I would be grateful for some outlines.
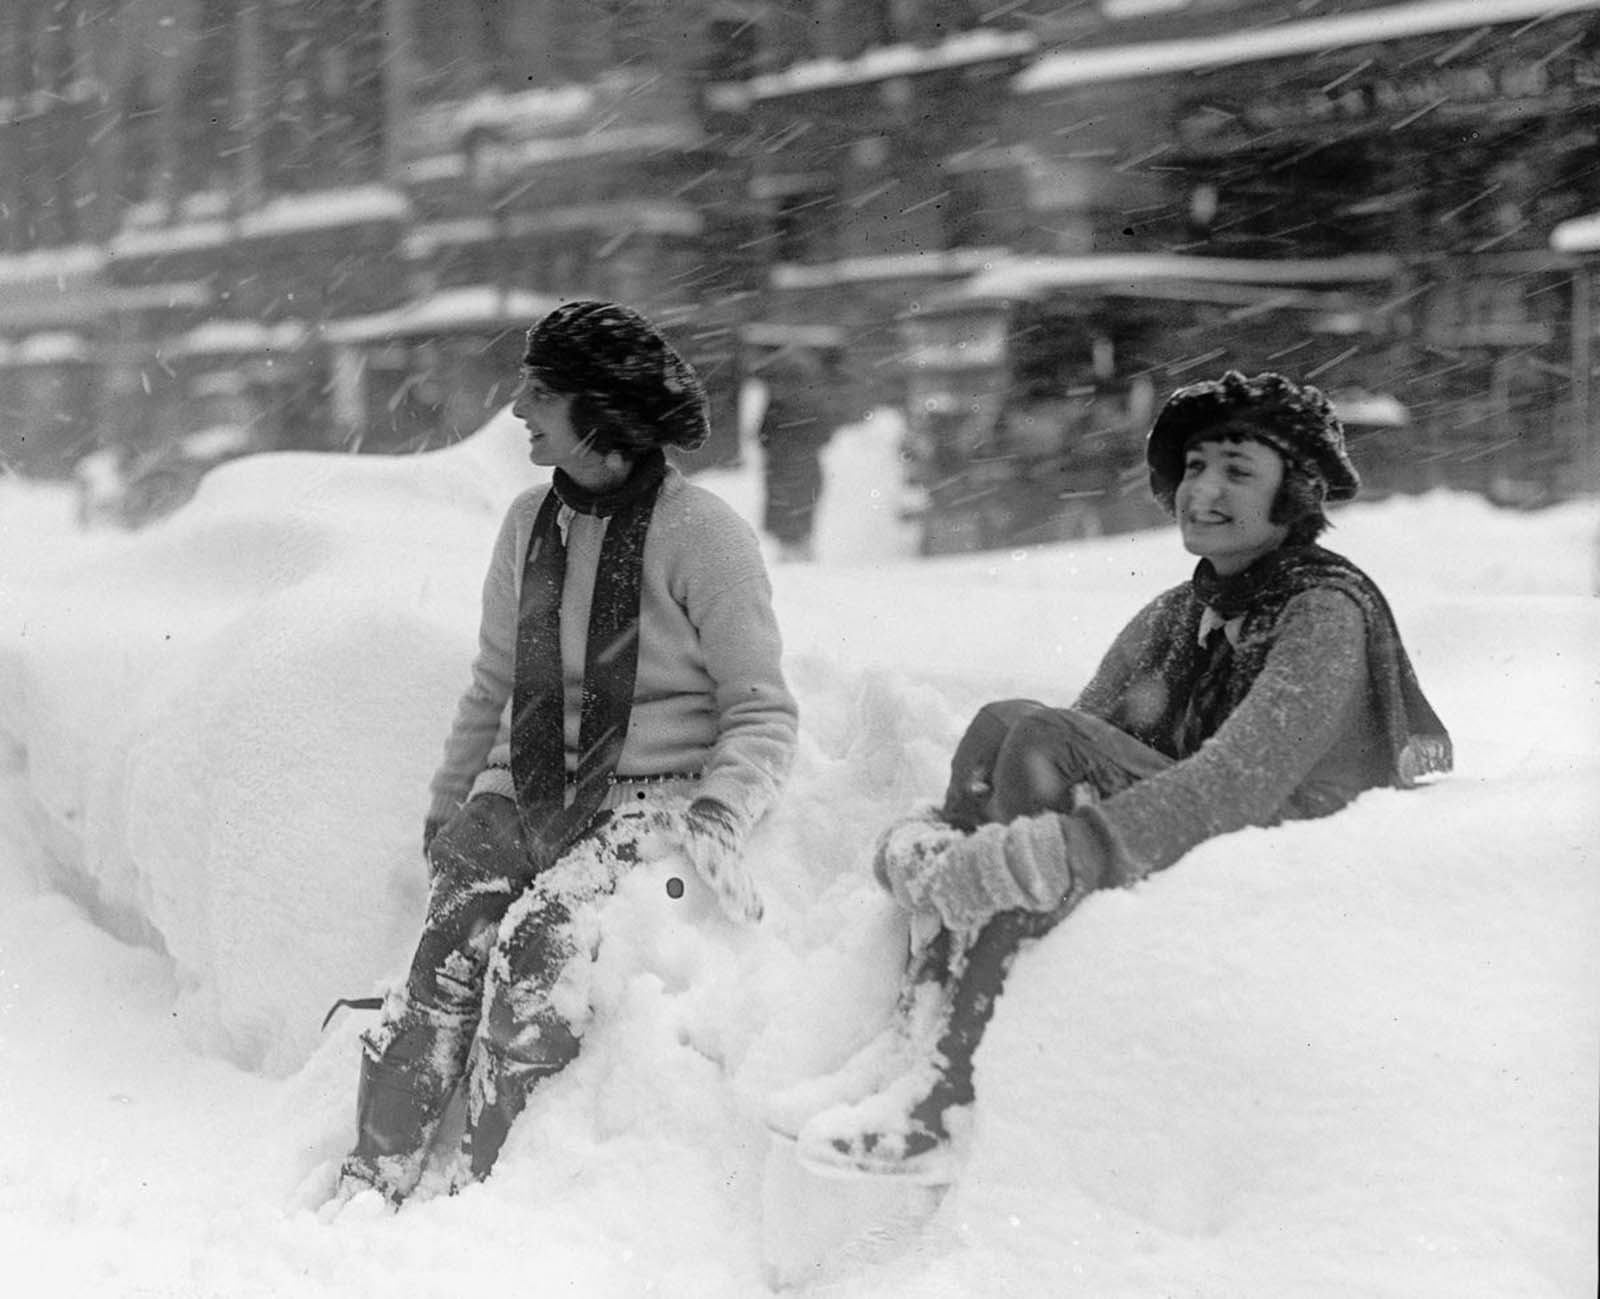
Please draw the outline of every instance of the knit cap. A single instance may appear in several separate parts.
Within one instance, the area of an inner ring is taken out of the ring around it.
[[[1360,488],[1360,478],[1347,453],[1343,427],[1323,393],[1311,384],[1298,384],[1278,373],[1266,372],[1250,377],[1231,369],[1218,378],[1184,386],[1171,394],[1158,413],[1147,438],[1146,455],[1152,493],[1169,509],[1183,475],[1186,446],[1195,435],[1224,424],[1244,431],[1280,453],[1291,467],[1311,476],[1323,489],[1324,499],[1333,503],[1353,498]]]
[[[529,329],[524,363],[535,378],[557,393],[584,397],[594,408],[637,436],[636,449],[662,445],[695,451],[710,434],[705,390],[693,368],[642,315],[620,304],[590,301],[563,304]]]

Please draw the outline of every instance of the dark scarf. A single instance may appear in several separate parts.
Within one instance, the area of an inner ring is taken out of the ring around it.
[[[1164,708],[1141,730],[1140,738],[1176,758],[1187,757],[1218,729],[1252,687],[1274,643],[1274,629],[1285,606],[1296,595],[1321,586],[1337,590],[1354,600],[1363,613],[1371,697],[1390,752],[1393,784],[1404,787],[1431,773],[1450,770],[1453,759],[1450,737],[1420,687],[1390,607],[1376,584],[1350,561],[1319,546],[1281,547],[1232,577],[1220,577],[1207,559],[1200,562],[1170,635],[1152,644],[1138,674],[1156,676],[1163,683]],[[1207,607],[1225,624],[1237,619],[1236,645],[1220,625],[1203,648],[1196,639]]]
[[[643,549],[654,507],[666,470],[665,457],[658,449],[641,457],[625,484],[606,494],[586,490],[558,468],[533,526],[523,572],[516,643],[511,734],[511,769],[525,833],[538,870],[550,865],[589,824],[611,785],[628,727],[637,675]],[[567,553],[559,525],[560,506],[607,518],[588,625],[580,718],[579,756],[573,804],[566,806],[565,703],[560,638],[560,616]]]

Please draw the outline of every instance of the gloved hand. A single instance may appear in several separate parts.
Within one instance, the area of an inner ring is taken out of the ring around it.
[[[962,832],[945,822],[935,807],[926,806],[889,825],[879,837],[874,850],[873,867],[876,880],[905,909],[915,912],[928,907],[926,883],[938,860],[951,845],[963,837]]]
[[[1080,892],[1068,854],[1059,814],[1047,813],[999,824],[988,824],[939,851],[918,882],[922,895],[950,930],[975,930],[999,913],[1019,909],[1052,912],[1071,894]]]
[[[678,820],[676,831],[677,846],[702,880],[713,891],[725,915],[738,922],[755,923],[762,919],[764,908],[759,889],[740,856],[744,836],[738,820],[730,809],[715,799],[701,797],[693,800]]]

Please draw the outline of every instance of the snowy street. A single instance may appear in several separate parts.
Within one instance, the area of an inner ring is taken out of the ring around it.
[[[450,1197],[429,1186],[397,1215],[319,1212],[351,1134],[361,1011],[318,1025],[334,998],[368,996],[404,971],[425,896],[420,840],[427,782],[471,659],[484,561],[506,501],[532,479],[521,430],[505,416],[454,449],[401,458],[283,453],[228,464],[172,517],[138,534],[76,533],[65,495],[0,479],[0,1256],[19,1296],[56,1297],[455,1296],[479,1292],[735,1299],[784,1285],[831,1297],[998,1296],[1573,1299],[1595,1293],[1600,1033],[1600,598],[1600,500],[1520,513],[1447,492],[1340,508],[1324,543],[1367,569],[1388,594],[1420,677],[1455,739],[1456,772],[1417,791],[1372,791],[1331,819],[1221,837],[1132,891],[1099,894],[1019,961],[981,1052],[970,1164],[930,1215],[890,1221],[892,1194],[780,1173],[760,1116],[768,1094],[842,1061],[883,1022],[904,935],[866,860],[884,822],[942,788],[951,746],[979,703],[1016,695],[1069,703],[1132,612],[1192,570],[1173,529],[941,560],[919,560],[895,511],[897,421],[882,411],[830,444],[815,564],[772,564],[788,674],[801,708],[801,756],[784,798],[750,848],[769,903],[759,930],[725,923],[696,883],[675,903],[662,887],[673,861],[641,865],[610,904],[593,976],[596,1013],[578,1063],[536,1093],[492,1179]],[[862,1234],[810,1263],[800,1232],[829,1202],[859,1205]],[[752,522],[760,516],[758,465],[700,476]]]

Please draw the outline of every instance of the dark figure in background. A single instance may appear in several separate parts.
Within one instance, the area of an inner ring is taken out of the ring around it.
[[[821,452],[836,428],[835,407],[832,390],[838,379],[818,349],[792,342],[774,350],[756,363],[754,373],[767,387],[768,399],[757,437],[764,452],[764,530],[777,541],[781,559],[806,560],[813,558],[813,537],[816,509],[823,487]]]

